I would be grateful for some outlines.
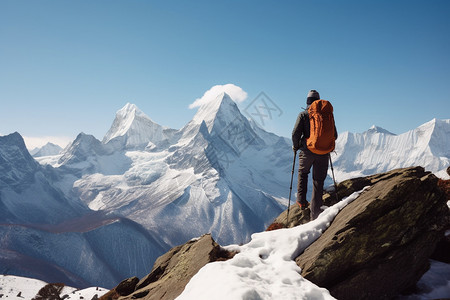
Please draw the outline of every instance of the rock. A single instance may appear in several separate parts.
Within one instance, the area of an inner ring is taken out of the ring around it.
[[[118,295],[122,296],[126,296],[129,295],[134,292],[137,284],[138,284],[140,278],[134,277],[123,280],[120,284],[119,282],[118,286],[115,289]]]
[[[441,190],[445,193],[447,201],[450,201],[450,180],[446,180],[440,179],[438,181],[438,185]]]
[[[145,290],[141,292],[136,292],[132,297],[132,299],[139,299],[143,298],[149,294],[149,290]]]
[[[270,230],[277,229],[285,227],[285,228],[289,228],[297,226],[306,223],[310,221],[310,209],[301,210],[297,203],[291,205],[289,211],[289,223],[287,217],[288,215],[287,210],[280,214],[267,229],[268,231]]]
[[[446,233],[438,243],[435,251],[431,257],[432,259],[436,260],[450,264],[450,221],[448,221],[448,225],[446,229]],[[450,180],[445,180],[439,179],[438,184],[439,188],[445,193],[447,201],[450,201]]]
[[[431,257],[432,259],[440,261],[445,263],[450,264],[450,229],[447,229],[447,232],[449,232],[449,235],[444,237],[437,243],[436,248],[434,252]]]
[[[328,289],[333,296],[340,300],[351,299],[389,299],[412,287],[429,268],[429,258],[437,243],[442,238],[444,229],[448,226],[449,210],[443,193],[437,186],[437,179],[433,174],[426,172],[420,167],[395,170],[387,173],[346,181],[345,188],[342,183],[338,188],[338,198],[369,185],[370,189],[361,194],[359,198],[348,205],[342,210],[321,237],[296,258],[296,262],[302,270],[302,276],[320,286]],[[327,201],[332,202],[334,197],[330,197]]]
[[[134,293],[119,299],[174,299],[181,294],[186,285],[195,274],[205,265],[210,262],[224,260],[231,258],[234,254],[224,250],[212,239],[211,235],[207,234],[196,240],[190,241],[183,245],[172,248],[171,250],[157,259],[150,274],[145,277],[137,284]]]
[[[38,292],[38,294],[31,300],[61,300],[60,294],[63,289],[65,285],[61,283],[50,283],[42,287]],[[16,296],[19,297],[19,295]]]

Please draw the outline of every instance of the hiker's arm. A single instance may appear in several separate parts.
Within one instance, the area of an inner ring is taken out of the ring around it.
[[[296,121],[294,128],[292,132],[292,138],[293,146],[294,150],[298,150],[300,147],[300,143],[303,131],[303,123],[301,119],[301,114],[300,112]]]
[[[335,139],[339,138],[338,137],[338,135],[337,131],[336,126],[334,126],[335,134]]]

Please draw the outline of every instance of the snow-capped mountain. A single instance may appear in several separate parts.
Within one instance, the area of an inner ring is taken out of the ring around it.
[[[57,155],[64,149],[59,146],[49,142],[43,146],[39,148],[36,148],[30,151],[30,154],[34,157],[50,156],[55,155]]]
[[[255,132],[249,122],[240,112],[238,108],[228,95],[222,93],[216,100],[201,107],[192,120],[174,136],[173,145],[150,151],[125,151],[123,155],[131,161],[130,168],[121,175],[113,175],[97,172],[83,177],[74,182],[73,190],[91,209],[117,212],[141,224],[149,230],[157,230],[159,234],[169,245],[175,245],[207,232],[212,232],[217,240],[227,243],[247,240],[253,232],[264,229],[271,219],[281,212],[283,205],[279,202],[286,194],[286,170],[282,170],[276,165],[291,155],[291,151],[284,139],[280,139],[286,146],[275,145],[272,140],[268,145]],[[69,168],[71,164],[62,164],[59,168]],[[129,118],[124,114],[123,119]]]
[[[131,165],[131,161],[124,155],[125,151],[123,148],[116,149],[113,144],[105,144],[96,139],[94,136],[80,133],[73,142],[56,157],[56,161],[51,164],[59,169],[61,176],[70,176],[74,175],[78,177],[89,174],[99,173],[109,175],[123,174]],[[47,161],[47,159],[53,160],[49,157],[40,159],[40,161]]]
[[[267,132],[252,121],[243,116],[234,101],[226,94],[221,94],[214,100],[200,107],[192,120],[179,130],[165,128],[155,123],[133,104],[128,104],[118,111],[110,129],[101,141],[90,135],[82,133],[58,155],[35,158],[39,164],[29,155],[19,134],[0,137],[0,221],[2,234],[0,252],[2,264],[11,262],[17,274],[44,279],[41,270],[53,270],[71,280],[77,285],[94,280],[93,269],[83,264],[75,264],[76,259],[65,262],[60,257],[72,256],[105,273],[103,286],[109,287],[110,283],[127,274],[143,274],[163,251],[206,233],[211,233],[220,244],[236,244],[248,241],[252,233],[262,231],[286,207],[288,195],[293,156],[290,139]],[[341,133],[336,143],[336,153],[332,157],[338,182],[348,177],[385,171],[395,168],[419,165],[442,176],[450,161],[450,120],[434,120],[399,136],[375,126],[363,133]],[[24,256],[32,262],[45,262],[44,267],[21,274],[18,266]],[[110,238],[123,240],[129,248],[114,253],[114,259],[108,255]],[[143,257],[148,260],[139,262],[145,270],[129,271],[136,267],[134,257]],[[98,213],[100,223],[92,218],[92,210]],[[63,221],[63,231],[56,233]],[[58,235],[65,247],[58,245]],[[325,184],[332,184],[330,176]],[[117,262],[119,256],[123,262]]]
[[[373,125],[365,132],[368,133],[372,133],[370,134],[381,133],[391,135],[395,135],[395,134],[385,129],[375,125]]]
[[[153,121],[133,104],[127,103],[123,108],[118,111],[111,127],[103,139],[103,144],[113,144],[115,148],[138,149],[142,149],[146,147],[152,148],[156,145],[166,142],[173,136],[174,131],[163,127]]]
[[[28,152],[22,137],[18,133],[14,133],[0,138],[0,223],[17,223],[21,224],[40,223],[47,223],[54,224],[72,218],[79,216],[86,212],[87,208],[79,202],[67,196],[52,185],[52,180],[57,180],[57,175],[50,166],[44,167],[37,163]]]
[[[118,281],[137,273],[144,275],[157,257],[166,251],[168,247],[158,236],[142,228],[142,226],[125,218],[102,212],[94,213],[75,197],[60,190],[57,183],[64,179],[62,171],[53,169],[50,165],[42,166],[31,157],[20,134],[15,133],[0,138],[0,265],[6,273],[43,279],[52,282],[63,281],[78,287],[99,284],[110,288]],[[127,257],[140,257],[132,260],[125,259]],[[98,277],[99,271],[103,276]],[[119,240],[120,247],[116,244]],[[118,260],[118,256],[124,258]]]
[[[415,165],[423,166],[426,170],[431,171],[444,178],[448,177],[445,171],[450,164],[450,119],[444,120],[433,119],[415,129],[399,135],[395,135],[379,127],[374,126],[364,133],[356,133],[345,132],[340,135],[337,141],[335,150],[336,154],[332,154],[337,179],[340,181],[350,177],[373,174],[383,172],[397,168],[407,167]]]
[[[217,99],[216,106],[206,106],[200,109],[194,120],[184,128],[172,135],[172,144],[161,143],[151,149],[142,146],[140,150],[131,150],[128,145],[115,143],[110,140],[105,143],[90,135],[82,133],[61,153],[53,157],[36,157],[43,165],[36,163],[26,150],[20,135],[16,134],[17,140],[9,144],[22,146],[12,150],[2,145],[4,160],[11,163],[4,167],[5,184],[0,191],[2,205],[14,202],[15,208],[22,199],[11,198],[7,192],[13,186],[24,188],[29,174],[41,170],[43,178],[49,179],[45,186],[66,197],[67,202],[81,200],[78,204],[82,209],[78,215],[72,216],[64,215],[66,207],[55,207],[43,200],[39,203],[45,211],[36,215],[36,224],[28,225],[24,218],[10,218],[9,214],[1,217],[9,223],[0,227],[3,236],[2,245],[2,264],[7,265],[14,274],[39,278],[51,281],[52,276],[60,277],[76,286],[82,286],[93,281],[97,270],[105,274],[98,284],[108,287],[120,277],[129,274],[144,274],[157,257],[172,246],[211,231],[218,239],[227,243],[248,240],[253,232],[262,230],[283,208],[282,199],[288,187],[284,185],[285,170],[274,171],[284,156],[291,154],[289,147],[280,148],[274,144],[271,134],[258,130],[265,137],[270,137],[270,143],[265,143],[255,132],[247,119],[243,117],[234,102],[225,94]],[[113,239],[124,240],[125,250],[111,252],[109,242]],[[128,138],[135,141],[135,135],[142,136],[140,131],[128,131]],[[37,214],[32,206],[22,207],[23,213]],[[114,221],[117,214],[129,218],[134,221]],[[16,152],[27,158],[27,164],[19,162]],[[137,262],[126,257],[145,257],[146,261]],[[29,261],[31,267],[21,268],[20,261]],[[100,212],[94,219],[87,207]],[[118,266],[113,266],[119,262],[108,255],[124,258]],[[35,196],[21,194],[28,202]],[[40,194],[45,200],[46,194],[35,189],[33,193]],[[137,109],[126,110],[134,116]],[[122,114],[123,120],[130,120],[129,116]],[[136,230],[137,223],[145,229]],[[67,255],[74,259],[62,261]],[[57,240],[66,246],[58,247]],[[252,138],[247,142],[242,136]],[[95,223],[96,217],[103,221]],[[280,138],[281,142],[286,143],[285,138]],[[263,165],[258,157],[266,161]],[[18,178],[13,181],[8,178]]]

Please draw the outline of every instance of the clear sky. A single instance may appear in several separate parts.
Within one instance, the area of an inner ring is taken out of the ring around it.
[[[263,125],[269,131],[289,137],[297,115],[306,101],[309,89],[317,89],[323,98],[333,102],[338,131],[362,132],[375,124],[395,133],[403,133],[435,118],[450,119],[450,0],[346,1],[265,1],[224,1],[62,0],[0,0],[0,135],[17,131],[27,138],[58,137],[68,141],[81,132],[92,134],[101,140],[113,122],[115,112],[129,102],[135,104],[158,124],[179,129],[193,117],[197,109],[188,107],[215,85],[233,84],[247,93],[247,98],[238,105],[244,110],[263,91],[280,110]]]

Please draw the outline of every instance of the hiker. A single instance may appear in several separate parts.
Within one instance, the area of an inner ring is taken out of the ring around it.
[[[315,90],[310,90],[307,96],[307,108],[299,114],[292,133],[293,149],[295,153],[300,149],[299,160],[298,187],[297,198],[297,202],[302,210],[306,209],[310,204],[306,201],[308,177],[311,167],[313,168],[313,189],[311,203],[311,220],[316,219],[321,212],[324,180],[327,176],[329,153],[334,150],[335,140],[337,137],[337,133],[332,112],[332,106],[327,100],[320,100],[320,94]],[[318,133],[315,128],[321,127],[313,124],[313,120],[322,118],[310,118],[310,114],[315,114],[314,110],[317,106],[326,104],[331,106],[331,117],[324,122],[324,132]],[[326,146],[320,150],[315,149],[313,144],[318,140],[323,139],[319,143],[323,143],[324,138]]]

